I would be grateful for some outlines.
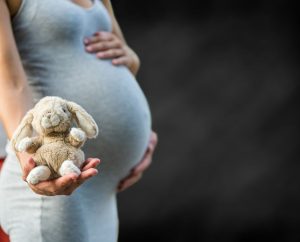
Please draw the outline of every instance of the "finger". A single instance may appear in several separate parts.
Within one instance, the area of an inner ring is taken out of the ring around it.
[[[76,185],[81,185],[83,183],[87,180],[94,176],[96,176],[98,174],[98,170],[94,168],[90,168],[90,169],[83,171],[78,178],[76,183],[78,184]]]
[[[128,188],[135,184],[136,183],[141,179],[142,175],[142,173],[140,173],[140,174],[132,176],[130,176],[124,180],[120,182],[119,187],[118,185],[118,190],[119,192],[123,191]]]
[[[101,41],[107,41],[112,40],[116,37],[110,32],[96,32],[93,36],[87,37],[84,39],[84,43],[87,44],[95,43]]]
[[[152,131],[148,145],[148,146],[144,155],[143,158],[142,158],[140,163],[142,163],[144,159],[145,159],[151,155],[153,154],[157,144],[158,138],[157,140],[157,135],[156,133]]]
[[[62,190],[67,189],[65,188],[71,185],[71,184],[76,182],[78,180],[79,176],[75,173],[72,173],[68,174],[64,176],[58,178],[52,181],[54,181],[54,186],[55,186],[61,189]]]
[[[100,159],[96,158],[90,158],[86,161],[88,162],[82,167],[82,171],[85,171],[91,168],[96,168],[100,163],[101,162]]]
[[[25,182],[26,180],[26,179],[31,170],[35,167],[36,164],[35,163],[32,157],[30,157],[28,161],[24,163],[23,164],[22,171],[23,169],[23,175],[22,177]]]
[[[123,65],[130,66],[130,59],[126,56],[122,56],[117,58],[116,58],[112,60],[112,63],[115,65]]]
[[[125,53],[124,49],[120,48],[115,48],[117,49],[110,49],[105,51],[99,52],[95,55],[99,58],[113,58],[125,55]]]
[[[148,147],[144,155],[144,156],[140,162],[132,169],[132,173],[137,174],[141,172],[143,172],[150,166],[152,162],[152,158],[154,151],[155,147],[154,144],[151,144],[149,143]]]
[[[158,140],[158,136],[156,132],[152,131],[150,138],[150,143],[149,141],[150,147],[154,152],[155,147],[157,146]]]
[[[83,163],[81,166],[81,169],[85,166],[92,160],[95,158],[87,158]]]
[[[143,172],[151,165],[152,161],[152,157],[156,146],[158,141],[157,135],[156,133],[152,131],[150,138],[150,140],[146,151],[141,161],[141,162],[132,169],[132,172],[133,174],[137,174]]]
[[[62,192],[62,195],[70,195],[82,184],[88,179],[98,174],[98,171],[95,169],[89,169],[91,170],[82,172],[76,183],[72,184],[68,187]]]
[[[117,37],[113,32],[107,31],[98,31],[96,32],[95,32],[93,36],[99,36],[103,38],[108,37],[113,38],[117,38]]]
[[[132,173],[136,175],[143,172],[151,165],[152,161],[152,153],[148,153],[144,159],[136,166],[132,169]]]
[[[120,48],[122,47],[122,45],[120,41],[114,40],[116,41],[104,41],[98,42],[91,44],[87,45],[86,48],[87,51],[90,52],[94,53],[95,52],[107,50],[109,49]]]
[[[92,161],[94,161],[95,159],[99,162],[97,163],[101,163],[99,161],[101,160],[97,158],[90,158],[92,157],[88,158],[87,158],[81,166],[81,170],[82,169],[88,164]]]

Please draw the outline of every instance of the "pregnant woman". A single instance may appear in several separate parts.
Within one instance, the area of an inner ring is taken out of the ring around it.
[[[134,77],[139,67],[138,57],[127,45],[113,13],[110,0],[0,0],[0,117],[9,140],[24,115],[39,99],[45,96],[58,96],[79,103],[93,116],[100,129],[100,133],[97,139],[89,141],[83,148],[87,157],[101,157],[100,174],[96,168],[100,161],[95,158],[88,158],[82,170],[82,174],[78,177],[72,174],[50,181],[42,182],[36,185],[30,185],[23,181],[34,166],[33,160],[25,153],[14,154],[8,141],[6,148],[7,155],[0,177],[0,224],[4,231],[10,235],[10,242],[116,242],[118,235],[118,219],[116,201],[116,191],[125,189],[137,181],[149,164],[157,141],[156,134],[151,131],[151,117],[147,101]]]

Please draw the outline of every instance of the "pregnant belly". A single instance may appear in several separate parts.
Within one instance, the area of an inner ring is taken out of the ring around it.
[[[150,134],[151,126],[151,117],[148,104],[143,92],[135,79],[126,67],[122,66],[113,66],[109,60],[98,60],[94,58],[88,58],[85,60],[69,60],[69,65],[64,65],[62,69],[52,70],[49,74],[51,80],[43,80],[43,95],[56,95],[76,102],[82,106],[92,115],[99,127],[99,135],[96,139],[88,141],[83,148],[86,157],[99,157],[102,161],[101,172],[117,182],[128,173],[131,168],[140,160],[146,149]]]

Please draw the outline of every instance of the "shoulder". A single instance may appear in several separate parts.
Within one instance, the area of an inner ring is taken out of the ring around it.
[[[23,0],[1,0],[5,2],[6,2],[7,6],[9,10],[10,14],[11,17],[15,16],[15,15],[18,11],[21,5],[22,1]]]

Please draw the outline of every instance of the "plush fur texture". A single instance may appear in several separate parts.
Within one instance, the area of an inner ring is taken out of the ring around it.
[[[73,102],[68,101],[58,97],[44,97],[36,104],[34,108],[28,111],[15,131],[12,138],[12,144],[16,152],[27,152],[33,155],[33,159],[37,165],[28,175],[27,180],[32,184],[36,184],[41,181],[54,178],[73,172],[80,175],[80,168],[84,161],[84,153],[80,148],[85,142],[87,138],[95,138],[98,134],[98,127],[93,118],[79,105]],[[77,124],[78,128],[72,127],[74,120]],[[37,135],[31,138],[33,131],[36,131]]]

